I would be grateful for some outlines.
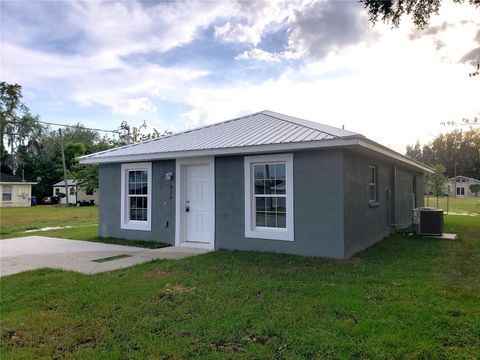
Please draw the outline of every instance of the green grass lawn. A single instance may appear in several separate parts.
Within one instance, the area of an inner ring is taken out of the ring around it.
[[[0,239],[36,235],[107,243],[142,247],[149,248],[158,248],[165,247],[166,243],[157,242],[98,237],[98,206],[74,207],[67,207],[59,205],[40,205],[40,206],[25,208],[8,208],[0,209]],[[40,229],[48,227],[71,227],[44,231],[24,232],[30,230]]]
[[[431,195],[428,199],[426,196],[424,202],[425,206],[442,208],[446,212],[452,213],[459,214],[471,214],[480,215],[480,197],[449,197],[447,200],[447,197],[439,197],[437,206],[437,198]]]
[[[2,238],[18,236],[25,236],[24,231],[48,227],[67,226],[72,226],[79,229],[83,229],[79,232],[79,237],[88,236],[83,234],[84,230],[86,233],[94,231],[96,234],[98,227],[98,206],[78,207],[68,207],[56,205],[40,205],[35,207],[21,208],[4,208],[0,209],[0,234]]]
[[[170,359],[207,358],[289,359],[306,358],[479,358],[480,351],[480,216],[449,216],[445,219],[446,231],[459,233],[458,241],[436,240],[397,235],[375,245],[351,260],[339,261],[264,253],[219,251],[177,261],[163,260],[140,265],[131,268],[90,276],[56,270],[40,270],[1,278],[0,328],[1,332],[0,358],[36,358]]]

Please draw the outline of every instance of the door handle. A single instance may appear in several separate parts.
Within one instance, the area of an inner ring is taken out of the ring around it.
[[[190,211],[190,207],[188,206],[186,206],[185,211],[188,212]]]

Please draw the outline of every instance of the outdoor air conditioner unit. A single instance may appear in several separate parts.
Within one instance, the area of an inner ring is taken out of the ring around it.
[[[418,234],[423,235],[436,235],[441,236],[443,233],[443,210],[435,208],[417,208],[413,210],[413,222],[416,226]]]

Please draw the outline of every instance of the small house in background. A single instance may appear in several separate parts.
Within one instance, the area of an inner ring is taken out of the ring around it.
[[[66,204],[66,196],[60,196],[62,194],[67,194],[68,190],[68,198],[69,204],[74,205],[78,203],[91,203],[92,201],[96,204],[98,204],[98,190],[94,189],[85,191],[85,190],[79,187],[79,183],[75,180],[71,179],[67,179],[67,191],[65,191],[65,183],[63,180],[53,185],[53,195],[60,197],[59,202],[61,204]]]
[[[3,173],[0,173],[0,186],[1,196],[0,207],[27,207],[31,206],[32,185],[38,184],[36,182],[26,181],[16,176]]]
[[[450,196],[473,197],[475,196],[475,193],[471,191],[470,186],[474,184],[480,184],[480,180],[460,175],[447,179],[445,186],[445,190],[448,194]]]

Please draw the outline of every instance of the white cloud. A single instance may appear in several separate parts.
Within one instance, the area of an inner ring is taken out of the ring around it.
[[[153,5],[148,8],[137,2],[105,2],[61,3],[72,8],[63,20],[66,34],[58,33],[59,27],[52,25],[55,42],[65,40],[76,48],[72,52],[49,51],[32,47],[30,42],[38,37],[40,27],[18,26],[14,28],[18,35],[3,38],[1,60],[2,80],[21,83],[27,91],[54,92],[57,98],[73,100],[86,108],[98,104],[110,107],[115,114],[130,116],[160,113],[153,101],[166,101],[191,107],[182,117],[183,127],[189,128],[268,108],[277,111],[353,130],[401,151],[407,143],[413,143],[418,139],[424,142],[443,129],[438,123],[476,115],[480,110],[478,102],[479,81],[468,77],[471,67],[465,64],[459,64],[459,60],[478,45],[475,38],[479,28],[478,10],[472,7],[457,5],[443,7],[440,16],[432,18],[432,26],[440,29],[409,40],[413,27],[405,20],[398,30],[380,23],[372,30],[358,4],[332,3],[299,0],[290,2],[193,2]],[[134,64],[127,57],[140,54],[158,54],[194,41],[202,30],[214,25],[217,40],[250,44],[251,48],[237,55],[235,59],[278,63],[285,59],[304,58],[305,64],[299,69],[285,67],[281,76],[265,81],[248,82],[240,75],[228,84],[218,85],[205,79],[210,72],[193,67],[162,66],[144,59]],[[285,32],[288,42],[283,50],[267,51],[258,47],[263,37],[280,29]],[[81,40],[67,40],[82,33]],[[173,128],[182,127],[169,120]],[[452,26],[442,26],[447,20]]]
[[[405,21],[399,29],[393,29],[379,24],[376,29],[385,35],[372,43],[363,43],[345,48],[340,52],[332,52],[325,58],[308,63],[300,69],[287,69],[280,78],[256,84],[239,83],[222,87],[194,88],[188,93],[187,101],[195,109],[185,114],[188,120],[196,124],[210,123],[265,109],[269,109],[340,127],[344,124],[347,129],[361,133],[400,152],[404,152],[406,143],[414,144],[417,139],[424,143],[439,133],[451,130],[439,125],[444,121],[458,121],[464,117],[473,117],[480,112],[478,97],[480,86],[479,80],[467,76],[472,69],[469,65],[458,63],[458,59],[475,45],[476,28],[469,21],[444,30],[441,36],[446,45],[438,52],[434,42],[428,37],[410,41],[411,24]],[[448,15],[445,11],[434,23],[444,21]],[[267,57],[271,55],[258,52],[257,57]]]
[[[61,89],[67,97],[85,106],[96,104],[108,106],[116,113],[133,111],[138,105],[129,104],[129,100],[145,97],[165,98],[165,93],[172,97],[180,97],[183,91],[181,87],[198,78],[207,75],[209,71],[174,66],[164,67],[144,61],[134,64],[128,62],[128,56],[155,52],[160,53],[193,41],[201,30],[229,11],[233,6],[227,2],[216,2],[208,3],[192,2],[165,4],[154,4],[146,9],[141,2],[82,1],[60,3],[57,20],[48,13],[54,9],[35,4],[32,8],[36,11],[29,15],[36,17],[32,24],[14,22],[13,18],[7,16],[3,17],[11,23],[12,27],[3,27],[1,60],[2,80],[21,83],[24,87],[47,92]],[[33,11],[27,3],[11,3],[20,13]],[[32,40],[48,44],[50,48],[32,47]],[[63,47],[57,49],[54,44],[66,42],[71,49],[65,53]],[[56,32],[44,32],[53,27]],[[142,106],[143,111],[154,108]],[[38,38],[43,32],[47,38]]]
[[[358,2],[352,0],[342,1],[316,1],[301,0],[297,1],[255,1],[239,3],[234,19],[230,19],[223,24],[215,26],[215,36],[223,41],[251,44],[255,48],[239,55],[239,59],[254,58],[264,61],[277,61],[281,59],[280,52],[271,55],[267,54],[264,49],[259,49],[258,45],[265,36],[279,30],[285,31],[288,41],[283,52],[290,57],[293,53],[297,57],[307,55],[311,58],[318,59],[326,56],[332,51],[337,51],[349,45],[354,45],[364,41],[371,40],[377,36],[371,27],[366,13]]]
[[[292,15],[293,9],[304,6],[302,4],[303,0],[299,1],[260,0],[258,1],[247,1],[231,2],[235,6],[231,13],[232,19],[227,20],[224,24],[215,26],[215,36],[224,41],[230,42],[247,43],[254,46],[258,45],[265,33],[276,30],[280,27],[285,26],[285,24]]]
[[[300,52],[308,54],[310,58],[316,59],[320,59],[326,56],[331,52],[341,50],[348,46],[353,45],[370,40],[376,37],[369,22],[368,17],[362,9],[362,5],[356,1],[319,1],[309,3],[302,7],[295,10],[291,25],[291,31],[289,35],[289,47]]]
[[[129,99],[121,101],[113,107],[113,112],[116,114],[124,114],[133,116],[134,115],[141,115],[147,113],[153,113],[157,111],[157,109],[148,97],[141,97],[141,98]]]
[[[255,60],[269,62],[279,62],[283,60],[287,60],[298,59],[301,57],[301,53],[297,52],[290,51],[274,52],[268,52],[261,49],[255,48],[248,50],[246,50],[240,54],[235,57],[236,60]]]
[[[68,21],[75,30],[81,32],[83,37],[79,47],[84,53],[101,52],[122,56],[137,53],[143,53],[151,51],[163,52],[173,48],[190,42],[195,39],[200,29],[204,29],[217,19],[222,17],[232,9],[233,5],[228,2],[200,2],[144,3],[133,1],[121,2],[99,1],[70,2],[71,9],[68,13]]]

